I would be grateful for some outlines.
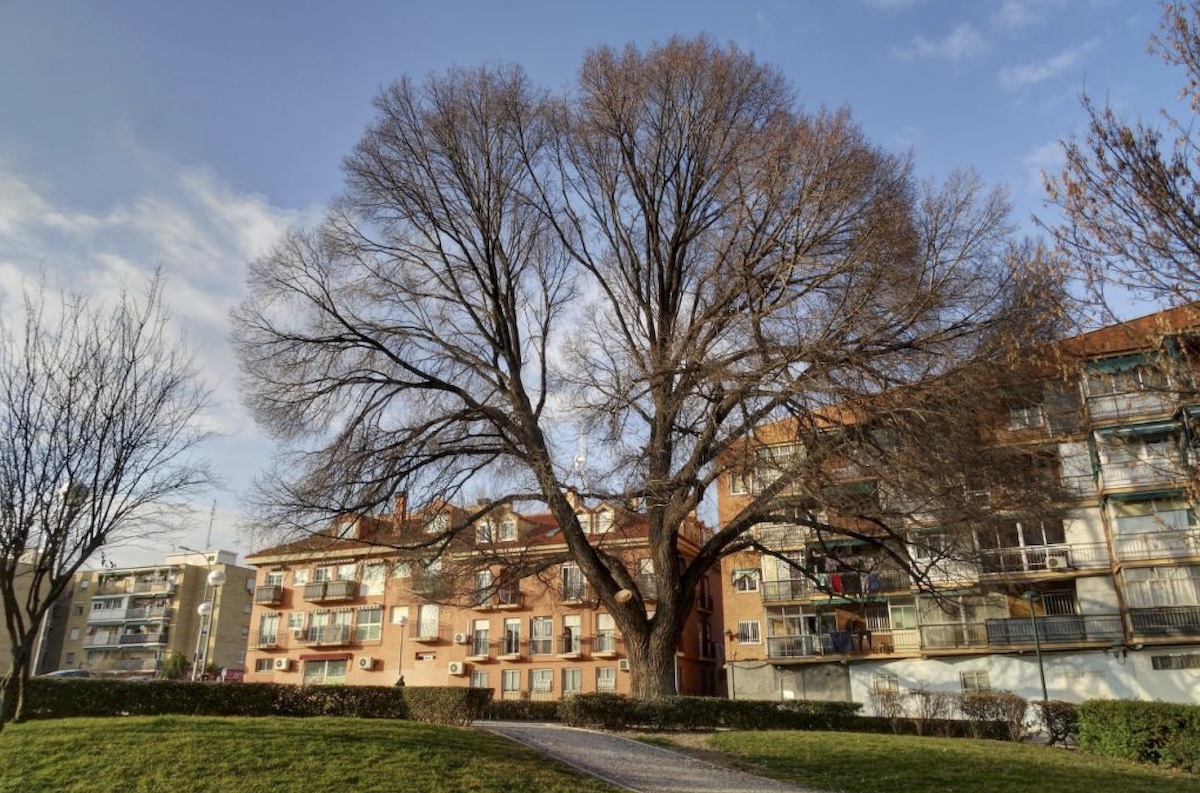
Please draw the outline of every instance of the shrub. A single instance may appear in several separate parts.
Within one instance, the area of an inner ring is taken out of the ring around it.
[[[537,701],[521,699],[517,700],[507,700],[491,701],[485,706],[482,718],[490,720],[511,721],[540,721],[551,722],[563,720],[560,710],[560,703],[556,701]]]
[[[941,725],[945,723],[953,713],[955,701],[955,695],[948,692],[933,691],[923,688],[911,690],[909,697],[912,722],[918,735],[923,735],[943,732]]]
[[[134,682],[103,679],[77,678],[52,679],[32,678],[29,684],[27,714],[30,718],[102,717],[121,715],[159,715],[164,714],[238,716],[336,716],[403,719],[452,724],[465,724],[479,717],[491,695],[489,689],[415,687],[301,686],[262,683],[244,684],[217,684],[175,681]]]
[[[1049,744],[1067,746],[1070,742],[1078,740],[1079,730],[1079,721],[1076,707],[1073,703],[1062,701],[1053,700],[1045,702],[1039,701],[1035,704],[1042,725],[1046,732]]]
[[[1002,725],[1004,729],[1003,736],[1012,741],[1020,741],[1026,730],[1026,715],[1028,711],[1028,702],[1020,696],[1007,691],[979,691],[964,693],[960,698],[959,707],[968,724],[972,736],[978,738],[992,737],[996,732],[993,725]]]
[[[885,721],[893,733],[899,733],[901,722],[906,713],[906,696],[904,692],[898,689],[872,689],[869,695],[870,700],[875,717]]]
[[[1149,762],[1193,772],[1200,771],[1200,706],[1169,703],[1120,700],[1092,700],[1078,705],[1079,745],[1085,750],[1113,757],[1143,762]]]
[[[658,730],[709,730],[724,728],[753,730],[766,729],[849,729],[860,704],[840,702],[730,700],[708,697],[670,697],[649,701],[636,700],[613,694],[581,694],[564,701],[560,707],[563,721],[573,726],[613,729],[640,728]]]

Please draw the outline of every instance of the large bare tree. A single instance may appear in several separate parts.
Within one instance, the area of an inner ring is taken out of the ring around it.
[[[535,88],[517,67],[456,70],[418,82],[403,78],[378,96],[376,118],[346,162],[347,188],[319,228],[293,231],[250,269],[248,297],[233,315],[249,407],[289,452],[261,490],[266,513],[280,524],[314,527],[340,514],[387,510],[400,492],[414,505],[482,493],[493,504],[524,498],[542,502],[557,521],[569,553],[624,634],[635,696],[654,697],[673,691],[674,653],[700,578],[771,512],[768,506],[806,475],[802,464],[783,468],[739,516],[705,536],[697,554],[680,555],[680,531],[721,478],[748,465],[745,439],[762,423],[790,417],[807,432],[829,409],[939,378],[946,383],[968,360],[999,359],[1015,338],[1028,338],[1044,288],[1039,260],[1008,244],[1007,203],[968,174],[954,174],[942,185],[918,184],[909,160],[870,145],[846,111],[804,112],[778,71],[702,37],[638,50],[601,48],[586,55],[573,89],[556,96]],[[657,586],[652,609],[627,561],[588,540],[567,493],[578,434],[588,436],[588,474],[581,496],[637,506],[644,513]],[[422,543],[432,548],[470,523],[456,521]]]
[[[142,297],[123,293],[116,306],[102,306],[75,294],[49,300],[43,287],[26,295],[22,322],[0,322],[0,600],[13,658],[0,681],[0,725],[20,716],[38,632],[48,610],[67,589],[76,571],[108,546],[175,528],[171,523],[184,509],[183,499],[210,481],[209,469],[192,454],[206,434],[198,422],[207,397],[198,384],[184,349],[168,335],[157,277]]]
[[[1047,219],[1046,224],[1063,253],[1080,264],[1095,293],[1103,298],[1105,287],[1133,290],[1141,296],[1176,304],[1200,299],[1200,183],[1196,167],[1200,161],[1200,145],[1196,138],[1196,115],[1200,107],[1200,7],[1194,2],[1163,4],[1164,17],[1160,35],[1152,39],[1152,51],[1185,72],[1177,114],[1165,109],[1158,120],[1126,120],[1114,109],[1085,95],[1082,104],[1089,120],[1084,136],[1063,140],[1066,163],[1061,173],[1047,177],[1048,202],[1062,211],[1062,220]]]

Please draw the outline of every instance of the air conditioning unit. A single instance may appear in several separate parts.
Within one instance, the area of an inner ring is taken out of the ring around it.
[[[375,659],[369,656],[363,656],[358,659],[357,664],[360,669],[369,670],[374,667]]]
[[[630,664],[628,659],[618,659],[618,670],[626,672],[630,670]]]
[[[297,640],[303,640],[305,637],[305,631],[302,629],[294,629],[292,633],[293,638]]]
[[[275,670],[280,671],[287,671],[290,666],[290,659],[281,657],[279,658],[275,658],[273,664]]]
[[[448,674],[455,676],[460,676],[466,674],[466,664],[463,662],[457,661],[453,661],[448,663]]]
[[[1046,555],[1046,568],[1049,570],[1066,570],[1069,566],[1069,560],[1067,556],[1062,554]]]
[[[467,633],[463,633],[455,633],[453,638],[455,644],[466,644],[470,641],[470,637]]]

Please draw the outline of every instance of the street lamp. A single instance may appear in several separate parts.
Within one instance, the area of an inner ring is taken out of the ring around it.
[[[1034,603],[1040,600],[1041,596],[1036,592],[1030,590],[1024,592],[1020,597],[1028,603],[1030,619],[1040,680],[1043,704],[1048,702],[1048,696],[1040,640],[1034,610]]]
[[[197,680],[207,666],[211,640],[210,636],[217,590],[226,580],[226,574],[220,569],[209,569],[206,580],[205,600],[196,608],[200,619],[191,677],[193,681]]]
[[[395,685],[400,686],[404,685],[403,667],[404,649],[405,629],[408,623],[408,619],[407,615],[400,615],[396,622],[400,629],[400,640],[398,666],[398,679]]]

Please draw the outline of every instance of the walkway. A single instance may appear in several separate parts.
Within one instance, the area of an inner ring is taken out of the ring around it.
[[[477,726],[526,745],[549,756],[618,786],[640,793],[818,793],[810,789],[798,787],[717,766],[681,753],[608,733],[574,728],[553,724],[510,722],[478,722]]]

